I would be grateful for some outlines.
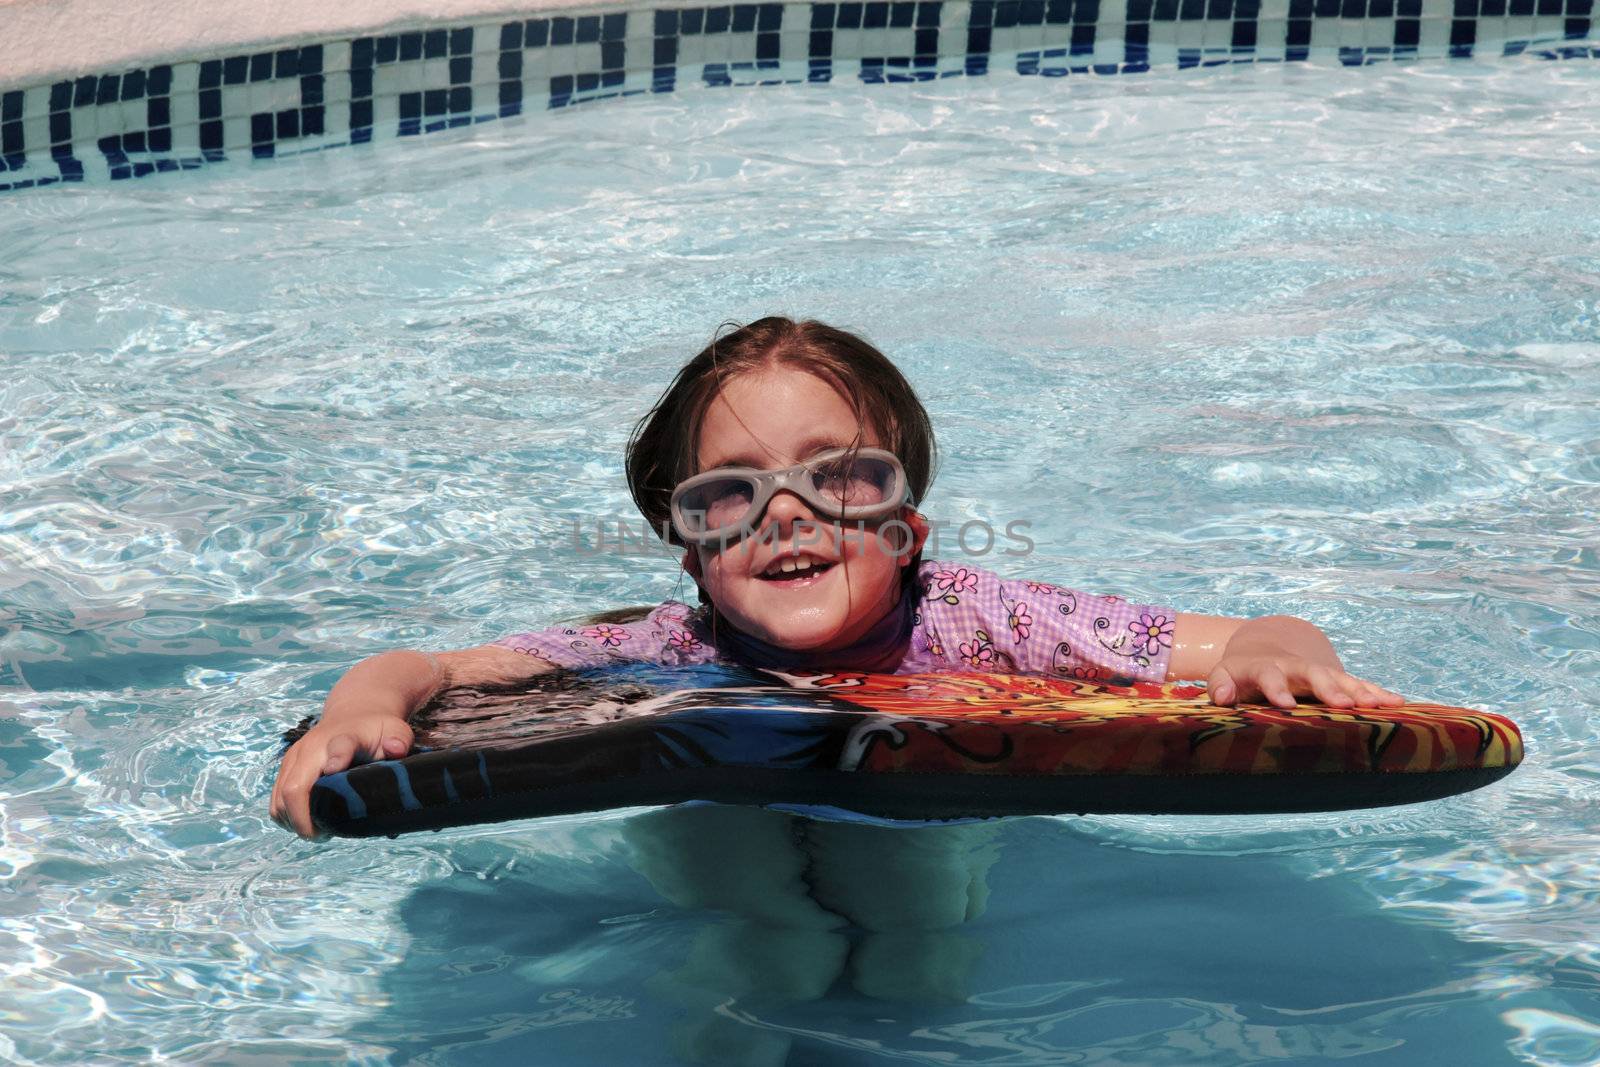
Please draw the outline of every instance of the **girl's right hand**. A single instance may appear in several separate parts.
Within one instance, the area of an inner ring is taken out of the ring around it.
[[[309,802],[311,787],[319,777],[346,769],[361,756],[361,762],[402,757],[410,751],[414,734],[407,721],[390,714],[344,716],[335,724],[318,723],[310,728],[283,756],[270,800],[269,811],[274,821],[307,839],[319,836],[311,820]]]
[[[275,822],[307,838],[319,836],[310,818],[309,803],[310,789],[318,777],[348,768],[358,756],[368,760],[399,758],[410,752],[414,734],[406,719],[441,691],[450,687],[519,683],[559,668],[542,658],[491,644],[461,651],[432,654],[406,650],[388,652],[362,661],[345,674],[329,693],[321,719],[284,754],[269,802],[269,813]]]

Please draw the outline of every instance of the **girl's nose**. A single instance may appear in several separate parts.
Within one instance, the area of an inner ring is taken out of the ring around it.
[[[765,518],[767,523],[779,523],[781,532],[786,532],[792,523],[800,520],[815,521],[816,516],[806,502],[795,494],[787,490],[781,490],[773,496],[767,507]]]
[[[827,537],[815,512],[804,500],[791,492],[784,490],[776,493],[768,505],[762,526],[769,543],[774,549],[804,549],[808,547],[825,551]]]

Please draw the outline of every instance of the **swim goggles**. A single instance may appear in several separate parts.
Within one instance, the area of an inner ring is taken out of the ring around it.
[[[835,519],[866,521],[885,517],[912,500],[902,465],[890,451],[868,448],[856,449],[842,448],[824,452],[791,467],[769,470],[740,467],[719,468],[685,479],[672,493],[670,508],[673,527],[682,541],[704,547],[720,542],[724,547],[752,533],[776,492],[791,491],[819,513]]]

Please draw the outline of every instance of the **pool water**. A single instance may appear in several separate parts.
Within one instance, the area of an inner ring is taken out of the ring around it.
[[[17,1061],[892,1064],[1590,1063],[1600,1059],[1600,707],[1600,212],[1594,211],[1600,64],[1517,60],[1373,66],[1263,65],[1127,78],[990,78],[866,89],[838,84],[648,96],[322,155],[0,197],[0,885],[0,1060]],[[810,824],[755,809],[690,808],[564,818],[389,840],[302,843],[266,818],[278,739],[355,660],[390,647],[461,648],[586,611],[689,594],[669,556],[596,546],[597,523],[631,513],[619,455],[629,427],[720,322],[807,315],[862,332],[905,368],[933,413],[945,461],[926,510],[939,521],[1029,522],[1032,554],[953,559],[1208,614],[1298,614],[1329,632],[1350,671],[1415,697],[1507,713],[1524,727],[1528,762],[1492,788],[1411,808],[1273,818],[1032,818],[923,831]],[[799,835],[813,843],[819,894],[855,894],[856,925],[821,920],[786,850]]]

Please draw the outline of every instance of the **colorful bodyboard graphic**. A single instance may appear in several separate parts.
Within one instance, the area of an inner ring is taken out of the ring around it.
[[[1510,719],[1492,713],[1421,702],[1387,710],[1211,705],[1202,687],[1184,684],[1112,683],[1000,674],[877,675],[854,673],[783,674],[722,666],[673,669],[640,666],[560,673],[518,693],[450,693],[416,716],[417,746],[406,758],[363,764],[318,780],[312,791],[312,818],[329,834],[360,836],[691,800],[840,809],[875,817],[926,821],[1023,814],[1160,813],[1227,814],[1335,810],[1432,800],[1487,785],[1513,770],[1523,757],[1520,733]]]

